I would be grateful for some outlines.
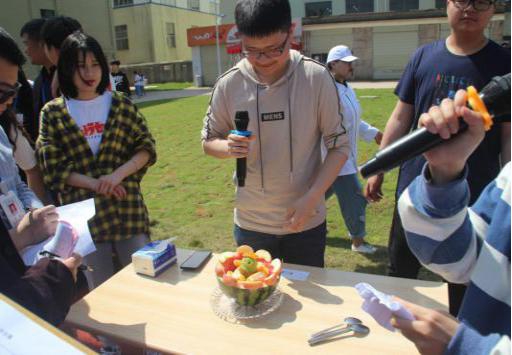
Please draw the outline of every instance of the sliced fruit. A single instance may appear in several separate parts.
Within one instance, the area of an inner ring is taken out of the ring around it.
[[[220,279],[224,285],[229,286],[236,286],[237,282],[237,278],[236,280],[232,275],[233,274],[224,274]]]
[[[270,253],[268,251],[261,249],[255,252],[255,253],[258,258],[262,258],[264,260],[268,262],[271,262],[272,259]]]
[[[239,268],[240,272],[245,276],[247,277],[251,275],[257,271],[257,265],[255,260],[249,257],[244,257],[241,262]]]
[[[263,273],[267,276],[268,276],[270,272],[269,273],[269,268],[262,262],[258,262],[257,265],[257,269],[258,271]]]
[[[261,272],[257,272],[247,277],[247,281],[260,281],[264,280],[267,276],[267,275]]]
[[[215,267],[215,271],[216,275],[222,277],[226,272],[223,265],[221,263],[217,263]]]
[[[242,245],[237,248],[237,253],[240,253],[242,255],[249,254],[253,254],[254,252],[254,251],[251,246],[246,245]]]
[[[234,266],[234,261],[236,261],[235,257],[229,257],[231,258],[227,258],[223,264],[224,268],[227,271],[234,271],[236,268],[235,264]]]
[[[239,281],[238,280],[237,285],[239,288],[248,289],[255,289],[262,288],[264,285],[262,281],[249,281],[245,280],[247,281]]]
[[[236,255],[236,253],[232,252],[224,252],[220,254],[219,254],[217,258],[219,262],[223,264],[225,263],[227,259],[232,258],[234,258]]]
[[[277,259],[272,260],[271,264],[272,268],[272,274],[280,274],[282,269],[282,265],[281,260],[276,258]]]
[[[269,285],[267,286],[272,286],[276,285],[280,278],[281,277],[277,274],[271,274],[263,280],[264,284]]]
[[[239,268],[237,268],[233,273],[232,275],[236,280],[243,281],[247,278],[241,273]]]

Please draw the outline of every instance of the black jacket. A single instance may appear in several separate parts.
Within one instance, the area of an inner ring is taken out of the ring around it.
[[[53,76],[55,69],[53,68],[48,72],[45,67],[42,67],[39,74],[34,82],[33,91],[33,97],[34,119],[24,121],[24,126],[27,131],[34,142],[36,141],[39,133],[39,118],[42,107],[48,102],[52,100],[53,98],[51,94],[51,84]]]
[[[129,97],[131,96],[130,85],[127,77],[125,73],[124,73],[120,71],[116,73],[112,73],[115,85],[115,90],[118,91],[123,92]]]
[[[52,324],[57,325],[64,320],[76,295],[77,289],[71,273],[67,267],[61,262],[44,258],[32,267],[27,268],[24,264],[13,244],[9,235],[3,224],[0,222],[0,292],[27,309]]]

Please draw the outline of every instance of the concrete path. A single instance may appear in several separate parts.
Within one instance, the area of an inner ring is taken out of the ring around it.
[[[166,100],[180,98],[209,94],[211,92],[211,88],[192,88],[188,89],[180,90],[158,91],[147,91],[145,96],[138,98],[133,92],[132,99],[134,103],[139,103],[153,101],[162,100]]]
[[[133,92],[132,99],[135,103],[150,102],[148,101],[166,100],[180,98],[210,94],[212,88],[206,87],[196,88],[198,87],[193,87],[181,90],[157,91],[147,91],[145,97],[137,98]],[[358,89],[374,89],[389,88],[394,89],[398,83],[395,81],[381,81],[371,82],[367,81],[365,82],[362,81],[358,82],[351,82],[352,87]]]
[[[376,81],[372,82],[368,81],[357,81],[353,82],[350,82],[350,84],[353,88],[358,89],[382,89],[389,88],[394,89],[396,86],[398,82],[396,81]]]

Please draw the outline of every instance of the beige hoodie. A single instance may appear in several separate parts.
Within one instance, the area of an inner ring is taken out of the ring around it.
[[[236,111],[249,111],[249,122],[248,129],[258,138],[252,143],[247,160],[247,175],[244,187],[237,187],[234,218],[234,222],[244,229],[276,235],[289,234],[287,230],[283,229],[287,209],[309,190],[322,164],[320,146],[322,136],[328,149],[334,149],[343,153],[348,157],[350,153],[349,139],[342,124],[341,109],[334,80],[327,69],[316,61],[303,56],[298,51],[291,51],[289,68],[284,76],[271,85],[261,84],[248,61],[244,59],[217,80],[204,121],[202,140],[208,140],[217,138],[226,139],[230,130],[235,129],[234,118]],[[326,213],[324,200],[315,208],[315,214],[304,227],[305,231],[321,224],[325,219]]]

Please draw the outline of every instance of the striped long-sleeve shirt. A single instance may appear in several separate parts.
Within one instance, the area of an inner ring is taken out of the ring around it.
[[[510,201],[511,187],[510,183],[511,167],[510,162],[503,169],[498,177],[489,184],[472,207],[468,209],[469,191],[465,177],[444,185],[435,185],[428,180],[428,170],[425,165],[422,174],[413,181],[400,197],[399,210],[410,248],[424,266],[451,282],[469,284],[458,318],[462,323],[447,349],[447,353],[464,354],[510,354],[510,317],[511,263],[510,259],[511,227]]]
[[[43,207],[43,205],[33,192],[21,179],[18,173],[18,168],[13,156],[13,148],[4,130],[0,126],[0,183],[1,193],[13,192],[21,202],[26,210]],[[12,228],[7,218],[2,210],[0,208],[0,216],[2,220],[7,228]]]

